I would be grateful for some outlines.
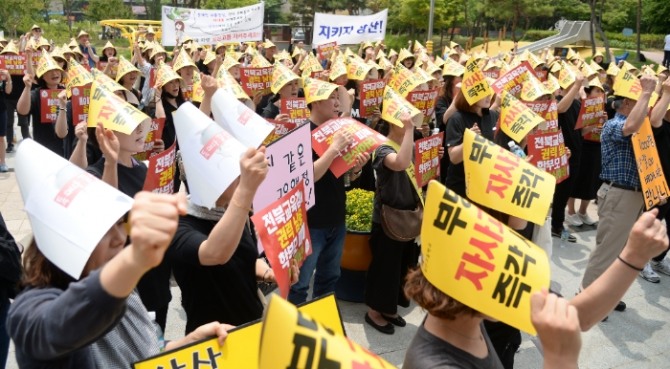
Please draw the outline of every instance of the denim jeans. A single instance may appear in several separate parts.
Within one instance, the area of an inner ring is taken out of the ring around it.
[[[300,304],[307,300],[309,285],[312,275],[315,274],[312,298],[318,297],[334,291],[340,275],[340,263],[346,231],[345,223],[329,228],[309,228],[312,245],[312,253],[304,262],[300,270],[300,275],[299,280],[291,289],[288,296],[288,300],[294,304]]]

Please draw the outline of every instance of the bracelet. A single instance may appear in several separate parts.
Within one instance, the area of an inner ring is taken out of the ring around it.
[[[245,207],[239,204],[235,199],[231,199],[230,204],[231,205],[232,205],[248,212],[249,213],[253,212],[253,210],[249,207]]]
[[[637,272],[642,272],[643,270],[644,269],[640,268],[634,266],[628,262],[626,261],[619,255],[618,257],[617,255],[618,260],[620,261],[627,266],[634,270],[639,271]]]
[[[267,281],[266,280],[267,274],[270,272],[271,268],[268,268],[264,273],[262,278],[262,282],[265,283],[272,283]]]

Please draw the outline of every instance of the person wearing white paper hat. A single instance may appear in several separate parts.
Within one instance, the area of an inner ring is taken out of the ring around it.
[[[137,194],[135,201],[95,179],[91,180],[82,170],[60,158],[32,140],[27,140],[19,146],[17,154],[17,178],[35,237],[24,254],[23,290],[11,306],[7,323],[9,333],[15,343],[17,363],[23,368],[110,368],[130,367],[134,362],[159,353],[162,348],[148,313],[139,301],[135,288],[141,276],[160,262],[177,228],[178,216],[187,210],[182,196],[146,193]],[[168,343],[166,349],[172,349],[215,334],[223,339],[229,326],[213,323],[196,330],[192,335]],[[127,236],[124,223],[130,209],[130,245],[124,248]],[[66,231],[59,225],[84,228],[78,234]],[[69,191],[73,182],[77,182],[79,191]],[[100,206],[105,206],[106,213],[100,212]],[[98,214],[95,218],[81,214]]]
[[[32,90],[34,77],[30,74],[26,74],[23,79],[24,83],[24,89],[17,103],[17,114],[26,115],[30,114],[32,117],[33,136],[36,141],[61,156],[64,156],[63,140],[56,136],[54,129],[54,122],[42,122],[41,105],[41,100],[42,93],[48,90],[63,89],[64,87],[61,83],[63,70],[58,65],[48,54],[44,54],[40,61],[37,71],[37,83],[40,87]]]
[[[115,46],[109,41],[107,41],[102,50],[101,56],[96,64],[98,69],[101,70],[111,78],[115,78],[116,69],[118,64],[117,50]]]
[[[175,278],[182,292],[182,305],[187,315],[186,332],[190,332],[202,323],[215,320],[241,325],[262,317],[263,306],[258,294],[257,281],[275,282],[274,273],[263,260],[258,258],[258,246],[252,235],[249,220],[251,205],[257,189],[267,175],[268,165],[264,148],[259,149],[249,148],[244,153],[244,147],[215,123],[187,103],[176,113],[177,125],[182,154],[179,165],[183,165],[185,187],[189,190],[188,214],[180,218],[180,225],[166,255],[172,266]],[[214,136],[222,137],[225,142],[213,155],[226,155],[228,165],[235,165],[236,168],[219,167],[226,162],[201,161],[204,145]],[[241,173],[231,182],[221,179],[230,173]],[[299,271],[294,266],[293,275],[297,277]],[[226,188],[217,188],[229,183]],[[237,159],[242,151],[241,159]]]
[[[314,184],[315,204],[308,212],[307,216],[312,245],[312,253],[304,262],[301,268],[299,281],[291,287],[288,298],[291,303],[298,304],[306,301],[311,277],[315,275],[312,297],[314,298],[334,291],[340,275],[340,263],[346,231],[345,220],[345,189],[344,176],[336,177],[329,169],[334,159],[352,143],[351,133],[340,130],[335,134],[329,147],[320,158],[312,149],[312,155],[314,162]],[[311,131],[328,121],[340,116],[342,107],[350,111],[350,102],[340,103],[340,89],[344,91],[344,87],[314,79],[308,77],[304,84],[305,97],[311,114],[309,122]],[[367,152],[356,156],[356,163],[352,169],[351,181],[360,177],[363,165],[369,161],[370,156]]]

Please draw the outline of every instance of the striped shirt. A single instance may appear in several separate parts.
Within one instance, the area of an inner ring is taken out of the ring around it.
[[[610,182],[620,185],[641,188],[635,157],[631,140],[631,136],[623,136],[623,128],[627,118],[626,116],[617,113],[614,117],[606,122],[602,130],[601,139],[602,167],[600,177],[603,181]]]

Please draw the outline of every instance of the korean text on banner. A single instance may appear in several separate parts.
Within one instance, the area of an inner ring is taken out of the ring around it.
[[[40,91],[40,123],[55,123],[57,119],[58,113],[59,103],[58,94],[63,90],[57,89],[44,89]]]
[[[329,169],[338,178],[355,165],[357,155],[366,152],[371,152],[376,149],[379,145],[387,141],[386,137],[368,127],[352,118],[337,118],[329,121],[321,125],[312,132],[312,143],[313,149],[320,157],[324,154],[331,144],[335,133],[348,131],[351,135],[353,139],[352,144],[341,152],[339,156],[334,159]]]
[[[152,119],[150,127],[148,132],[145,138],[144,149],[142,152],[133,155],[134,158],[141,161],[148,160],[152,156],[156,154],[153,152],[154,146],[156,141],[162,139],[162,134],[165,122],[165,117],[161,118],[156,118]]]
[[[219,89],[212,97],[212,113],[217,124],[223,128],[239,141],[247,147],[258,148],[270,133],[274,130],[274,126],[256,113],[256,112],[241,102],[228,90]]]
[[[473,105],[477,102],[493,94],[492,90],[480,69],[475,58],[471,57],[469,61],[466,63],[464,75],[461,84],[461,91],[469,104]]]
[[[174,188],[176,149],[176,142],[171,147],[156,155],[150,158],[146,176],[143,188],[143,190],[158,193],[173,194]]]
[[[557,105],[556,100],[540,100],[533,102],[524,102],[524,104],[530,108],[533,112],[543,118],[544,122],[540,123],[538,126],[539,129],[543,131],[554,131],[559,128],[558,123],[558,116]]]
[[[669,192],[668,185],[661,166],[660,161],[649,118],[647,117],[637,133],[633,134],[632,139],[633,149],[635,156],[640,181],[643,192],[645,204],[647,210],[660,203],[663,199],[667,198]]]
[[[270,93],[270,90],[272,82],[273,67],[254,68],[252,67],[242,67],[240,70],[240,84],[243,89],[250,97],[258,94],[262,94],[264,95]]]
[[[556,129],[556,131],[531,133],[528,137],[528,155],[531,156],[531,163],[540,169],[552,174],[556,179],[556,183],[560,183],[570,176],[568,158],[567,152],[562,131]]]
[[[267,121],[274,125],[275,128],[273,132],[263,141],[262,145],[268,146],[279,139],[284,136],[297,127],[297,125],[293,123],[287,122],[281,122],[271,119],[267,119]]]
[[[429,282],[446,294],[477,311],[528,333],[535,334],[535,330],[531,322],[530,297],[534,293],[550,286],[550,267],[548,257],[542,249],[521,237],[499,221],[436,181],[429,182],[421,232],[423,261],[420,268]]]
[[[289,116],[289,122],[297,126],[303,124],[307,122],[310,116],[310,112],[308,108],[306,103],[305,98],[281,98],[281,106],[280,113],[285,114]]]
[[[528,77],[530,75],[525,73],[533,73],[533,68],[526,60],[519,65],[506,73],[494,82],[491,87],[496,94],[500,94],[504,89],[516,97],[521,93],[523,83]]]
[[[334,41],[333,42],[329,42],[325,44],[319,45],[317,47],[317,52],[320,60],[328,60],[335,49],[336,45],[337,47],[337,43],[338,42]]]
[[[415,176],[417,181],[418,187],[422,187],[427,184],[430,180],[440,176],[440,167],[439,148],[443,146],[444,132],[439,132],[441,133],[427,137],[415,141],[415,151],[414,155],[415,161]]]
[[[162,6],[162,46],[175,46],[187,36],[191,37],[194,41],[200,44],[215,44],[219,42],[237,42],[261,40],[263,36],[264,2],[245,7],[223,10],[211,10],[182,8]]]
[[[207,365],[212,368],[235,368],[258,369],[259,349],[262,325],[260,320],[233,328],[229,332],[223,346],[219,346],[217,338],[208,338],[190,345],[184,346],[172,351],[165,352],[134,364],[133,369],[144,369],[171,368],[175,365],[181,369],[197,369]],[[309,315],[340,336],[345,334],[336,300],[333,293],[315,299],[298,306],[298,310]]]
[[[75,125],[80,122],[87,122],[88,118],[89,105],[90,101],[91,88],[90,84],[86,86],[76,87],[71,87],[72,95],[71,99],[72,113],[72,120]]]
[[[393,368],[391,364],[354,342],[324,326],[321,322],[307,314],[301,312],[293,305],[277,296],[273,296],[270,301],[265,315],[261,337],[260,356],[259,364],[260,368],[333,368],[347,369],[366,368],[372,369]]]
[[[383,95],[385,86],[385,82],[382,80],[375,80],[371,81],[366,81],[362,82],[359,109],[359,118],[368,118],[373,114],[375,110],[379,109],[383,99]]]
[[[543,118],[535,113],[523,103],[515,98],[515,97],[503,89],[501,97],[501,106],[500,123],[502,131],[517,142],[521,142],[532,129],[544,122]]]
[[[586,127],[593,125],[603,124],[607,119],[607,115],[605,109],[605,100],[603,95],[581,100],[581,106],[578,119],[574,129]]]
[[[467,195],[469,199],[483,206],[539,224],[544,224],[553,196],[556,180],[551,174],[544,172],[510,152],[468,129],[464,132],[463,153]]]
[[[304,185],[306,208],[310,209],[314,204],[314,179],[312,153],[312,146],[310,126],[305,124],[276,141],[266,148],[266,156],[268,160],[269,171],[266,177],[257,190],[253,203],[255,209],[260,210],[281,198],[287,193],[294,188],[302,181]]]
[[[438,95],[438,89],[434,89],[426,91],[413,91],[408,94],[407,99],[412,105],[422,112],[423,116],[423,123],[425,124],[429,123],[432,119],[434,115],[435,107],[437,101]]]
[[[384,9],[383,11],[370,15],[362,16],[337,15],[321,13],[315,13],[314,20],[312,45],[320,45],[336,41],[339,45],[348,44],[357,44],[361,42],[383,40],[385,36],[388,10]]]
[[[3,55],[0,55],[0,58],[3,59],[4,64],[3,69],[6,69],[10,75],[24,75],[25,67],[25,55],[14,55],[7,54]]]
[[[291,267],[295,264],[297,268],[301,267],[304,261],[313,252],[307,222],[307,211],[305,205],[305,198],[304,187],[301,180],[294,188],[279,199],[261,210],[257,211],[251,218],[255,226],[259,241],[263,248],[273,270],[281,296],[287,299],[293,272]]]

